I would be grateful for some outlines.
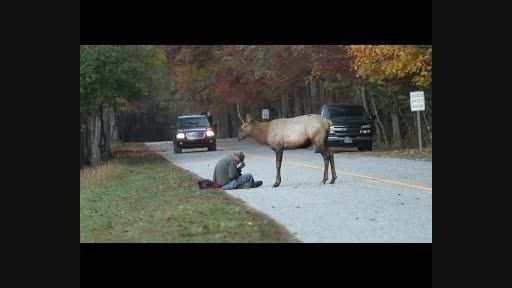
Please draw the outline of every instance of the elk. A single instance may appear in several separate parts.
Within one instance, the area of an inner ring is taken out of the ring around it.
[[[269,122],[261,122],[253,120],[248,113],[245,121],[241,118],[237,103],[237,112],[242,124],[239,130],[238,140],[241,141],[248,137],[253,139],[260,144],[267,145],[275,152],[276,158],[276,180],[272,187],[278,187],[281,182],[281,175],[280,170],[284,150],[291,150],[309,148],[312,144],[319,150],[324,160],[324,176],[322,182],[323,185],[328,179],[328,166],[330,162],[332,177],[330,184],[334,183],[336,179],[336,174],[333,154],[327,147],[326,143],[330,127],[333,122],[317,114],[311,114],[289,118],[276,119]]]

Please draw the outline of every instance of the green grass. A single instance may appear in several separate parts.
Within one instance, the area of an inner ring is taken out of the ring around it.
[[[114,155],[116,159],[109,163],[81,171],[80,196],[80,242],[299,242],[282,226],[266,216],[248,207],[240,200],[232,197],[220,189],[199,189],[197,183],[198,177],[169,163],[159,156],[148,150],[140,145],[120,145]]]

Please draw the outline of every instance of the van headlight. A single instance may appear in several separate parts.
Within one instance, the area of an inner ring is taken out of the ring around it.
[[[362,125],[361,128],[362,129],[366,129],[371,128],[371,125],[369,124],[364,124],[366,125]]]
[[[213,137],[215,135],[213,131],[209,128],[208,130],[207,128],[206,135],[206,136],[211,137]]]
[[[185,134],[183,133],[178,133],[176,136],[177,139],[184,139],[185,138]]]

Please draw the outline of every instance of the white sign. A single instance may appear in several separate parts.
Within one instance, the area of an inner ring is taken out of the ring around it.
[[[422,91],[417,91],[413,92],[410,92],[410,99],[411,111],[421,111],[425,110],[424,92]]]
[[[269,109],[262,109],[262,119],[269,119]]]

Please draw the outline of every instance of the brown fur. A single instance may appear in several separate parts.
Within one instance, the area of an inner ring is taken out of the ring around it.
[[[333,184],[337,178],[334,165],[333,153],[328,148],[326,144],[330,126],[333,125],[331,121],[319,115],[312,114],[290,118],[275,119],[269,122],[261,122],[252,120],[249,114],[246,119],[240,128],[238,137],[239,141],[249,137],[253,139],[260,144],[269,146],[276,152],[276,180],[273,187],[279,186],[281,181],[280,169],[282,160],[282,155],[284,150],[304,149],[312,145],[319,150],[324,160],[324,177],[321,184],[324,184],[328,178],[328,166],[331,165],[332,178],[330,183]]]

